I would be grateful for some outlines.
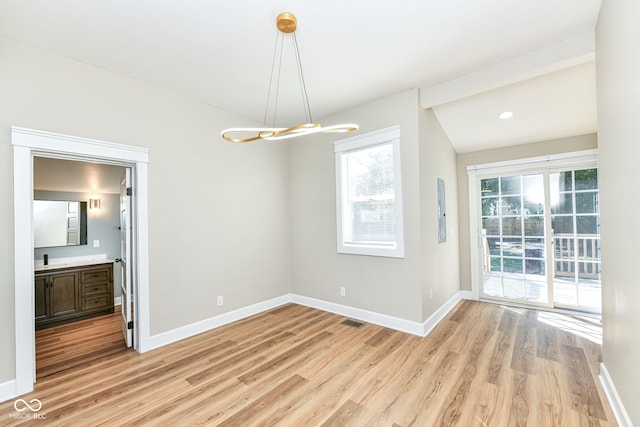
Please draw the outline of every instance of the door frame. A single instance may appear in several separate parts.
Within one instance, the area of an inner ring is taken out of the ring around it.
[[[34,269],[32,204],[33,198],[33,158],[37,156],[120,165],[132,168],[135,192],[133,213],[134,235],[135,239],[134,284],[136,319],[137,324],[134,339],[134,346],[139,353],[149,349],[150,328],[149,316],[148,193],[147,171],[149,152],[147,148],[126,145],[12,126],[11,137],[14,159],[14,252],[15,320],[15,395],[21,395],[33,391],[35,380],[35,332],[34,309]]]
[[[120,309],[122,330],[127,348],[134,346],[135,329],[129,327],[133,319],[132,302],[135,308],[135,300],[133,281],[133,265],[130,261],[132,260],[132,250],[135,240],[132,235],[132,230],[136,231],[132,226],[133,213],[132,209],[133,201],[133,194],[128,194],[128,189],[133,187],[133,168],[125,168],[120,179],[119,210],[118,208],[120,227],[119,239],[120,247],[120,259],[118,268],[118,272],[120,276],[121,304]],[[125,213],[123,216],[123,206]]]
[[[478,300],[483,298],[481,290],[482,283],[482,231],[480,217],[481,210],[479,193],[480,179],[487,174],[503,175],[509,173],[515,173],[520,174],[545,169],[553,169],[563,167],[571,167],[597,163],[598,149],[592,149],[573,152],[505,161],[467,166],[469,201],[469,222],[471,282],[471,291],[468,298]],[[508,303],[515,301],[506,299],[492,298],[491,300]],[[549,302],[549,308],[553,308],[553,302],[552,297]],[[531,305],[520,302],[517,304]]]

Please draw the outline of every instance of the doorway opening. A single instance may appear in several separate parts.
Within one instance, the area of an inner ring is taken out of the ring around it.
[[[131,346],[134,331],[121,326],[128,324],[124,319],[128,314],[122,308],[121,301],[134,301],[134,295],[126,295],[124,280],[128,277],[125,267],[128,245],[122,244],[122,235],[130,236],[130,198],[123,189],[130,187],[131,168],[118,165],[35,156],[34,161],[34,212],[33,216],[34,234],[36,379],[88,363],[109,355],[113,355]]]
[[[135,307],[136,333],[131,345],[141,353],[148,349],[149,336],[148,245],[148,224],[147,179],[148,149],[16,127],[11,128],[11,137],[14,155],[14,220],[15,322],[15,396],[32,391],[35,380],[35,355],[34,332],[35,328],[34,295],[33,202],[33,165],[35,156],[117,165],[132,168],[132,204],[131,208],[132,250],[132,269],[130,285],[136,298],[131,306]]]
[[[598,172],[595,154],[590,152],[555,158],[536,159],[515,165],[501,164],[476,166],[469,174],[470,192],[474,194],[469,204],[475,208],[471,220],[477,244],[471,249],[477,261],[475,285],[480,298],[597,314],[601,313],[600,249]]]

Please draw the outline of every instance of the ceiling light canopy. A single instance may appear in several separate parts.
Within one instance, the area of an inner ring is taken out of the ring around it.
[[[292,138],[322,132],[349,132],[358,130],[359,126],[351,123],[326,126],[313,122],[308,99],[296,36],[297,20],[293,14],[284,11],[276,18],[277,34],[266,106],[263,127],[255,128],[229,128],[222,131],[221,135],[226,141],[242,143],[263,139],[272,141]],[[293,41],[296,62],[305,113],[306,123],[287,127],[275,127],[282,55],[282,50],[285,34],[289,34]],[[271,127],[267,126],[267,117],[269,117],[269,106],[273,96],[274,102]],[[275,81],[275,94],[272,94],[272,85]],[[274,81],[274,72],[277,63],[277,75]],[[275,59],[279,57],[279,62]]]

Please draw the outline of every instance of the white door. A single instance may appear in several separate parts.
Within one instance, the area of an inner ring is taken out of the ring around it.
[[[131,244],[131,169],[127,168],[121,178],[120,189],[120,219],[121,241],[121,254],[120,258],[121,272],[121,300],[122,322],[122,329],[127,347],[131,347],[133,342],[133,311],[131,261],[132,261]]]

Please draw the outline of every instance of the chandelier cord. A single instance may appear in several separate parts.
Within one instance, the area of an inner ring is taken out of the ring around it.
[[[308,121],[308,123],[313,123],[310,107],[309,99],[306,87],[301,60],[297,39],[295,32],[293,32],[292,35],[295,48],[295,52],[298,71],[299,77],[301,84],[303,103],[305,106],[305,117]]]
[[[279,29],[276,32],[276,41],[274,45],[274,49],[273,53],[271,73],[270,75],[269,82],[267,98],[264,115],[263,124],[266,127],[267,122],[269,107],[272,90],[272,86],[274,71],[276,62],[277,46],[278,48]]]
[[[277,77],[276,88],[274,108],[273,114],[273,118],[272,127],[275,127],[276,123],[279,93],[279,89],[281,78],[282,59],[283,53],[284,35],[282,35],[280,42],[280,55],[278,65]]]
[[[277,112],[281,71],[284,37],[279,30],[276,35],[276,39],[273,56],[271,73],[270,75],[268,92],[263,123],[266,127],[267,120],[270,119],[269,114],[270,102],[271,104],[272,89],[274,78],[274,73],[277,73],[275,81],[276,83],[273,111],[271,126],[275,127]],[[279,59],[277,62],[277,72],[276,69],[276,58],[278,55],[278,47],[280,50],[279,55]]]
[[[282,59],[284,47],[284,34],[278,30],[276,36],[276,40],[273,53],[271,73],[270,75],[268,91],[263,123],[266,126],[268,120],[272,118],[271,125],[274,128],[276,123],[279,91],[281,78]],[[313,122],[308,94],[307,92],[298,44],[295,32],[292,33],[293,41],[293,45],[296,62],[296,66],[300,84],[301,94],[305,115],[305,119],[309,123]],[[269,118],[269,111],[273,90],[274,74],[276,74],[276,85],[274,97],[273,116]],[[279,48],[279,56],[276,72],[276,59],[278,55]]]

